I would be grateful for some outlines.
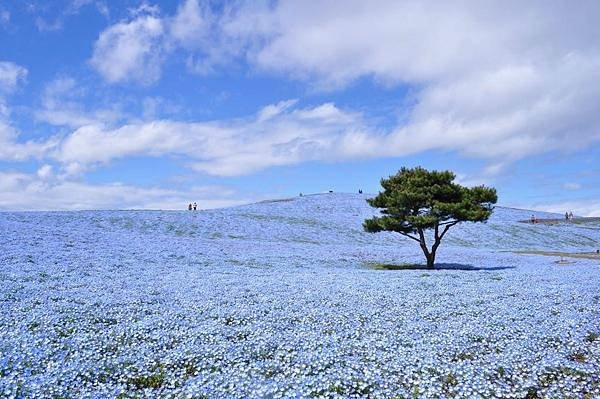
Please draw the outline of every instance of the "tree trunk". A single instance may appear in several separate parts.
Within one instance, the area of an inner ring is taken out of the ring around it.
[[[434,244],[433,244],[430,252],[430,256],[428,259],[428,268],[434,268],[434,265],[436,254],[437,249],[440,244],[441,240],[436,236]]]
[[[430,269],[434,269],[435,261],[435,254],[433,251],[429,253],[429,255],[426,254],[427,262],[427,268]]]
[[[432,269],[434,268],[435,258],[435,249],[437,249],[437,247],[434,243],[434,245],[431,252],[429,251],[425,238],[424,232],[422,229],[418,229],[419,236],[420,240],[420,246],[426,258],[427,262],[427,267],[428,269]],[[436,240],[437,246],[440,243]]]
[[[437,248],[438,248],[441,242],[441,240],[443,236],[447,230],[447,228],[443,231],[441,235],[439,233],[439,226],[436,222],[434,229],[434,242],[429,252],[429,256],[428,257],[426,253],[427,263],[427,265],[429,269],[433,269],[434,267]]]
[[[420,228],[416,228],[419,235],[419,240],[420,246],[426,258],[427,262],[427,269],[434,269],[435,263],[436,252],[440,244],[442,239],[450,227],[451,227],[458,223],[458,220],[450,223],[445,224],[440,235],[440,232],[438,223],[435,224],[434,229],[434,240],[430,251],[428,247],[425,237],[424,230]],[[410,237],[412,238],[416,240],[416,237]]]

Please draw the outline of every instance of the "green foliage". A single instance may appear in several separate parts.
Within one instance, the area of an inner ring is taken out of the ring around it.
[[[580,352],[576,352],[571,354],[568,357],[569,360],[579,363],[585,363],[586,361],[586,355]]]
[[[592,343],[596,341],[600,336],[598,333],[592,332],[588,332],[588,333],[585,338],[586,341],[590,343]]]
[[[417,233],[419,228],[424,229],[434,228],[442,222],[451,221],[464,221],[479,222],[487,220],[492,212],[492,205],[498,200],[495,189],[482,186],[467,188],[454,183],[455,175],[449,171],[429,171],[420,167],[411,169],[403,168],[396,174],[380,181],[384,191],[374,198],[367,200],[370,205],[381,209],[384,216],[366,220],[364,226],[367,231],[374,232],[387,230],[405,233]]]
[[[538,389],[536,387],[533,387],[529,388],[527,393],[525,397],[525,399],[535,399],[540,397],[538,393]]]
[[[435,252],[441,240],[449,228],[461,222],[484,222],[492,215],[493,207],[497,200],[496,189],[480,186],[470,188],[454,183],[455,175],[449,171],[429,171],[421,167],[411,168],[403,168],[396,174],[381,180],[382,191],[375,197],[367,200],[370,205],[381,209],[382,216],[375,217],[364,221],[363,225],[366,232],[394,231],[419,242],[427,259],[428,267],[433,267]],[[434,229],[434,242],[430,252],[425,241],[424,230]]]
[[[139,375],[131,377],[128,382],[132,385],[138,390],[150,388],[157,389],[162,387],[166,381],[166,375],[162,372],[158,372],[158,373],[146,375]]]

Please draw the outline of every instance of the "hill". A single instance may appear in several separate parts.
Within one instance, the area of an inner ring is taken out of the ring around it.
[[[488,223],[456,227],[439,249],[440,270],[377,270],[372,264],[423,262],[417,245],[393,234],[364,234],[361,221],[374,213],[361,195],[328,193],[208,211],[166,211],[0,212],[0,391],[6,397],[204,397],[208,398],[343,397],[401,398],[530,397],[599,397],[600,349],[599,260],[574,258],[575,264],[557,265],[552,258],[511,252],[517,250],[584,252],[596,249],[600,240],[598,223],[541,225],[519,223],[531,212],[498,207]]]

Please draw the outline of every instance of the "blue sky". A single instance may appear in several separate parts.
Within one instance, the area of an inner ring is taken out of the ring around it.
[[[454,170],[463,185],[486,184],[498,188],[500,205],[600,215],[600,112],[600,38],[595,24],[600,15],[599,3],[535,2],[404,2],[318,1],[214,2],[191,0],[164,2],[70,0],[51,2],[0,1],[0,209],[184,208],[192,200],[204,208],[233,205],[257,200],[330,190],[378,192],[379,179],[407,166]]]

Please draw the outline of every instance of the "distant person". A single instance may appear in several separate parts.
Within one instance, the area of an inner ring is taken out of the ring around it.
[[[302,197],[303,195],[302,191],[301,193],[300,191],[299,196]]]
[[[569,216],[568,212],[565,212],[565,220],[569,220]]]
[[[536,219],[535,215],[532,214],[530,218],[530,222],[533,224],[536,223]]]
[[[193,210],[196,211],[197,209],[197,204],[195,201],[193,204]]]
[[[189,203],[188,208],[189,211],[193,210],[192,209],[192,203]]]
[[[572,220],[574,216],[573,215],[572,211],[570,211],[569,214],[569,220]]]

